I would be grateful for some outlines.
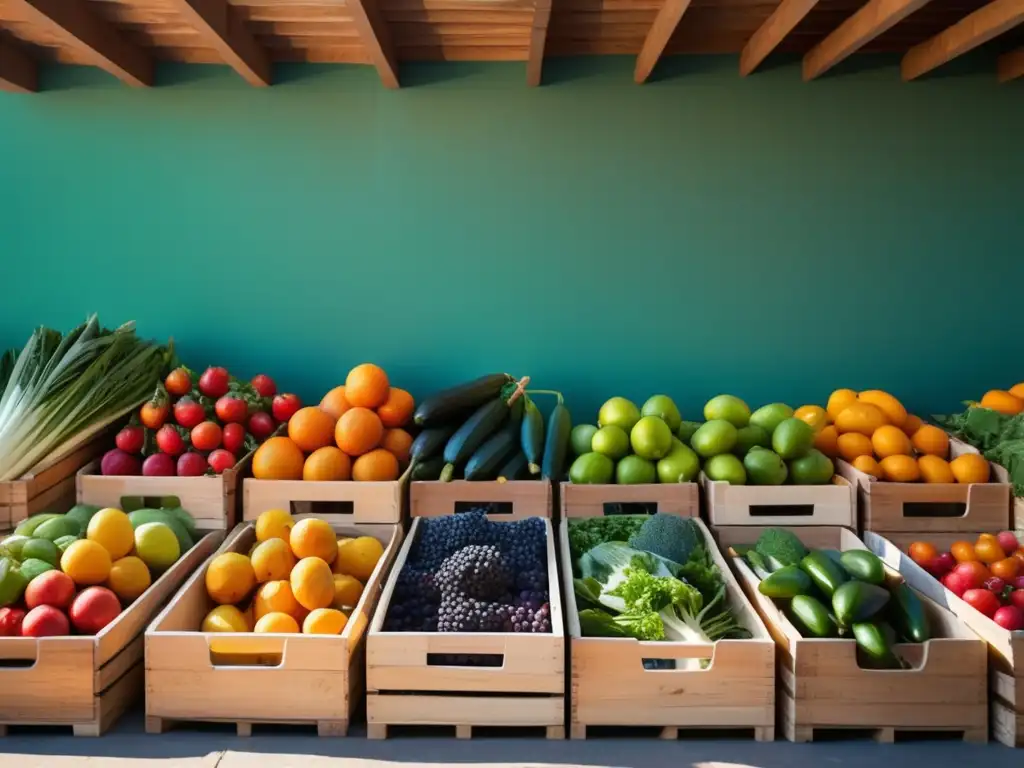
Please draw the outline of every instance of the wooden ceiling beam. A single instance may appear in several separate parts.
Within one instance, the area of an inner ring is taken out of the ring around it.
[[[803,80],[808,81],[818,77],[928,3],[930,0],[870,0],[803,57]]]
[[[1007,82],[1019,78],[1024,77],[1024,48],[1020,48],[1000,56],[997,63],[997,73],[999,82]]]
[[[740,61],[740,75],[746,76],[753,72],[764,60],[817,4],[818,0],[783,0],[773,13],[751,37],[741,52]]]
[[[901,62],[901,75],[904,81],[912,80],[993,39],[1024,21],[1024,0],[994,0],[931,38],[911,48],[904,56]]]
[[[378,4],[378,0],[348,0],[345,6],[351,16],[355,27],[371,61],[376,68],[385,88],[400,88],[397,58],[388,27]]]
[[[35,93],[38,89],[38,66],[35,61],[20,49],[0,40],[0,91],[20,93]]]
[[[527,64],[527,86],[539,86],[541,82],[544,56],[547,34],[552,8],[552,0],[536,0],[530,30],[529,50]]]
[[[648,32],[636,62],[634,77],[636,83],[641,84],[647,80],[656,65],[689,5],[691,0],[666,0],[658,12],[652,25]]]
[[[153,61],[147,52],[123,39],[116,29],[93,13],[86,0],[6,0],[7,8],[17,8],[25,18],[38,26],[45,27],[95,64],[130,85],[141,87],[153,85]]]
[[[225,0],[171,0],[170,5],[179,12],[186,22],[196,30],[209,46],[216,49],[225,62],[231,66],[252,86],[267,86],[271,84],[271,61],[266,51],[246,27],[237,10]]]

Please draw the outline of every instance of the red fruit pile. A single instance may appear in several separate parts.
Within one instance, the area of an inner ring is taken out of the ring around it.
[[[89,587],[76,594],[75,583],[63,572],[52,570],[35,577],[25,590],[23,604],[0,608],[0,637],[42,637],[65,636],[71,634],[73,629],[77,634],[88,635],[97,634],[121,614],[121,605],[116,595],[109,589],[99,586]]]
[[[260,373],[247,383],[234,379],[224,367],[209,367],[199,378],[187,368],[179,367],[170,373],[151,398],[116,436],[116,447],[105,454],[101,462],[102,475],[185,476],[219,475],[273,434],[281,422],[286,422],[302,405],[295,394],[277,394],[276,385],[270,377]]]

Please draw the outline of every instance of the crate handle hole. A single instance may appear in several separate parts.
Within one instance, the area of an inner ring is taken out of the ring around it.
[[[179,496],[170,495],[168,496],[124,496],[120,498],[121,510],[128,513],[141,509],[161,509],[180,508],[182,505]]]
[[[454,504],[454,513],[459,514],[473,512],[482,509],[489,515],[511,515],[513,512],[513,502],[485,502],[463,501],[456,501]]]
[[[226,653],[210,649],[210,662],[212,666],[221,668],[228,667],[280,667],[283,661],[284,653]]]
[[[36,659],[17,658],[19,659],[0,659],[0,669],[24,669],[33,667],[36,663]]]
[[[929,517],[952,518],[965,517],[967,513],[967,504],[963,502],[904,502],[903,507],[903,516],[912,518],[921,517]]]
[[[480,667],[499,668],[504,666],[504,654],[453,654],[427,653],[427,666],[464,667],[478,668]]]
[[[658,512],[658,502],[607,502],[603,504],[603,516],[629,515],[652,515]]]
[[[321,517],[327,515],[354,515],[355,509],[354,502],[350,501],[291,501],[290,506],[290,511],[293,516],[310,515]]]
[[[675,671],[680,669],[679,660],[671,658],[642,658],[641,660],[643,671],[652,672],[658,672]],[[702,669],[705,668],[711,659],[709,657],[700,659]]]
[[[779,517],[784,516],[789,517],[804,516],[809,517],[813,515],[815,505],[811,504],[794,505],[751,505],[749,508],[751,517]]]

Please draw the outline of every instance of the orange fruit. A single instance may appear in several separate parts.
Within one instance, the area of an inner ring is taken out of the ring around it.
[[[305,458],[302,451],[294,441],[288,437],[279,436],[270,438],[257,448],[252,460],[253,478],[267,480],[298,480],[302,478],[303,468]]]
[[[410,451],[413,440],[412,436],[404,430],[399,428],[385,430],[384,435],[380,443],[380,447],[392,453],[402,465],[408,463],[410,459]]]
[[[917,462],[913,457],[905,455],[892,455],[881,460],[879,465],[884,479],[891,482],[917,482],[920,478],[920,470]]]
[[[364,363],[353,368],[349,373],[345,383],[345,397],[352,406],[374,409],[385,404],[389,398],[390,385],[386,373],[378,366],[368,363]]]
[[[233,605],[218,605],[207,614],[201,625],[201,632],[250,632],[252,626],[243,612]]]
[[[871,437],[875,430],[887,423],[887,418],[882,410],[870,403],[855,402],[842,410],[835,419],[835,426],[840,434],[855,432]]]
[[[1020,548],[1014,552],[1012,556],[1017,559],[1022,563],[1022,567],[1024,567],[1024,548]]]
[[[942,429],[933,425],[923,425],[911,436],[911,441],[914,448],[918,453],[930,455],[946,459],[949,453],[949,437]]]
[[[879,458],[900,455],[912,455],[912,447],[911,440],[899,427],[892,425],[882,425],[870,436],[874,452]]]
[[[316,407],[308,406],[297,411],[288,421],[288,435],[301,450],[308,453],[331,444],[333,437],[336,421],[330,414]]]
[[[362,536],[349,541],[339,549],[338,558],[334,567],[334,572],[340,574],[346,574],[354,577],[364,584],[369,580],[379,560],[383,554],[383,546],[379,540],[370,536]]]
[[[874,457],[869,455],[861,455],[852,460],[852,466],[858,470],[878,479],[882,479],[882,472],[878,463]]]
[[[352,576],[347,574],[340,574],[336,573],[333,578],[335,590],[334,607],[340,609],[345,607],[352,608],[357,605],[362,594],[364,586],[359,580]]]
[[[135,556],[129,556],[113,561],[106,584],[125,605],[138,597],[150,586],[152,579],[148,566],[139,558]]]
[[[390,387],[387,401],[377,409],[377,413],[385,427],[391,428],[404,427],[412,417],[415,406],[414,399],[410,393],[400,388]]]
[[[991,390],[983,396],[980,402],[981,407],[990,409],[1006,415],[1014,415],[1024,410],[1024,399],[1015,396],[1009,392],[1001,390]]]
[[[353,480],[366,482],[381,481],[390,481],[397,480],[401,474],[398,459],[389,451],[382,449],[376,449],[357,458],[353,465],[352,476]]]
[[[318,449],[308,456],[303,467],[303,480],[310,481],[346,481],[351,479],[351,458],[337,447],[331,446],[326,446]]]
[[[824,408],[816,405],[804,405],[794,411],[794,417],[803,421],[813,428],[816,433],[825,427],[829,422],[829,418],[827,413]]]
[[[961,540],[953,543],[950,548],[950,552],[958,563],[963,562],[977,561],[977,556],[974,549],[974,545],[968,541]]]
[[[990,466],[987,460],[979,454],[969,453],[960,456],[950,462],[950,467],[957,483],[988,483],[990,473]]]
[[[384,433],[384,429],[380,419],[373,411],[363,407],[354,407],[347,412],[338,420],[334,435],[338,447],[350,456],[360,456],[374,449],[379,445]]]
[[[915,433],[923,424],[922,420],[917,416],[909,413],[903,425],[903,430],[907,435],[912,437]]]
[[[920,455],[917,460],[922,480],[926,483],[951,483],[955,482],[955,478],[949,464],[941,457],[930,455]]]
[[[857,393],[850,389],[838,389],[831,394],[827,402],[826,411],[831,420],[834,422],[841,411],[857,401]]]
[[[889,423],[899,428],[903,426],[907,417],[907,412],[903,405],[892,395],[880,390],[870,390],[859,393],[858,402],[874,405],[880,409],[886,417]]]
[[[276,612],[283,613],[296,617],[300,607],[291,590],[290,582],[286,580],[269,581],[259,587],[253,600],[253,616],[257,621],[267,614]]]
[[[821,429],[815,436],[813,446],[831,459],[835,459],[839,455],[838,442],[838,434],[834,425],[829,424]]]
[[[339,610],[328,608],[318,608],[310,612],[303,621],[302,630],[303,634],[319,634],[336,635],[341,634],[347,622],[347,617]]]
[[[273,538],[259,544],[251,554],[250,559],[257,582],[262,583],[287,579],[296,562],[289,543],[279,538]]]
[[[974,546],[974,551],[978,559],[985,564],[993,564],[1007,557],[996,539],[980,539]]]
[[[315,518],[307,518],[298,522],[291,531],[290,540],[291,549],[297,558],[303,559],[310,558],[319,558],[329,565],[334,562],[338,552],[337,537],[328,523],[323,520]]]
[[[255,531],[257,543],[253,547],[253,551],[258,544],[273,538],[279,538],[287,542],[290,536],[290,532],[295,523],[290,513],[280,509],[272,509],[263,511],[258,517],[255,524]]]
[[[210,563],[205,574],[205,584],[210,598],[215,602],[221,604],[236,604],[244,599],[256,585],[255,573],[249,558],[239,553],[227,552],[216,556]]]
[[[1015,578],[1020,571],[1021,563],[1017,558],[1011,556],[997,561],[990,566],[990,570],[992,575],[1007,581]]]
[[[1024,400],[1024,382],[1016,384],[1008,390],[1010,394],[1020,399]]]
[[[907,550],[913,560],[920,565],[938,557],[938,553],[935,546],[927,542],[913,542]]]
[[[329,414],[336,420],[340,418],[351,406],[346,398],[344,386],[338,386],[326,393],[319,404],[319,408]]]
[[[859,456],[871,456],[873,453],[873,447],[870,437],[856,432],[850,432],[852,433],[840,434],[837,439],[838,454],[844,459],[851,462]]]
[[[331,606],[334,599],[334,581],[330,566],[317,556],[301,559],[290,574],[290,583],[292,592],[300,606],[310,611]]]
[[[257,621],[253,631],[256,633],[297,633],[300,631],[298,623],[293,617],[285,613],[277,612],[272,612],[266,614]]]
[[[99,585],[108,579],[112,566],[111,557],[107,549],[95,541],[87,539],[81,539],[74,542],[65,550],[60,559],[60,569],[78,586]]]

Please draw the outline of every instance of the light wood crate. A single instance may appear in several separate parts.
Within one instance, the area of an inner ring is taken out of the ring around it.
[[[751,729],[757,741],[774,741],[775,701],[775,643],[749,603],[703,522],[695,518],[709,549],[726,582],[728,604],[753,637],[746,640],[720,640],[714,643],[646,642],[628,638],[583,637],[572,582],[573,576],[568,534],[571,518],[560,522],[560,547],[570,641],[571,697],[570,733],[572,738],[585,738],[589,726],[661,726],[663,738],[675,738],[679,730]],[[711,659],[706,670],[648,670],[643,668],[643,659]]]
[[[1011,486],[1001,482],[972,484],[946,483],[903,483],[879,481],[842,460],[837,460],[838,472],[856,486],[861,516],[861,530],[882,533],[927,533],[988,531],[999,532],[1008,526],[1011,503]],[[978,453],[975,449],[959,441],[950,440],[950,456],[954,458],[965,453]],[[947,511],[959,512],[962,507],[963,513],[948,516]]]
[[[603,484],[599,485],[577,484],[562,482],[560,486],[560,503],[561,519],[603,516],[607,514],[631,513],[629,507],[639,507],[638,513],[657,512],[697,517],[700,511],[699,494],[697,483],[642,484],[634,485]]]
[[[243,484],[243,502],[242,513],[244,522],[256,520],[261,513],[269,509],[282,509],[290,512],[296,519],[315,517],[333,524],[342,524],[352,521],[362,524],[395,524],[403,522],[409,475],[408,471],[398,480],[385,482],[260,480],[247,477]]]
[[[0,638],[0,736],[12,725],[54,725],[71,726],[76,736],[98,736],[104,733],[144,692],[143,633],[150,620],[193,570],[214,552],[225,536],[222,531],[206,534],[111,623],[96,635],[38,638]],[[8,666],[20,661],[26,666]]]
[[[550,481],[543,479],[534,480],[488,481],[417,481],[410,483],[410,513],[412,517],[433,517],[453,514],[461,511],[462,506],[490,507],[495,519],[516,520],[535,516],[552,518],[552,487]]]
[[[868,547],[890,567],[899,569],[911,586],[954,614],[989,645],[989,674],[991,693],[991,719],[993,736],[998,742],[1011,747],[1024,747],[1024,631],[1013,632],[1003,629],[955,595],[911,559],[905,550],[913,538],[909,535],[881,535],[869,531],[864,538]],[[923,538],[941,549],[946,548],[955,541],[975,538],[964,534],[943,534]]]
[[[457,738],[470,738],[474,727],[527,726],[544,727],[548,738],[564,738],[565,643],[553,531],[550,520],[546,518],[548,583],[552,630],[551,634],[403,632],[384,631],[383,626],[398,577],[419,535],[424,519],[416,517],[389,578],[370,627],[367,648],[367,718],[369,739],[387,738],[389,725],[433,725],[454,726]],[[430,664],[430,656],[435,655],[502,655],[501,667],[443,666]]]
[[[1000,465],[993,463],[991,464],[996,482],[1009,484],[1011,486],[1010,497],[1010,510],[1009,529],[1018,532],[1018,534],[1024,534],[1024,497],[1018,497],[1014,495],[1011,481],[1007,470]]]
[[[834,476],[831,483],[826,485],[735,486],[725,482],[710,480],[702,471],[700,479],[709,521],[712,527],[781,525],[808,526],[815,525],[849,527],[856,527],[856,495],[854,485],[841,476]]]
[[[233,723],[239,736],[249,736],[254,723],[314,724],[320,736],[344,736],[363,695],[365,631],[381,593],[381,586],[401,544],[402,528],[396,524],[366,525],[353,523],[332,526],[337,534],[348,536],[372,536],[383,542],[384,551],[341,635],[210,633],[199,631],[203,619],[214,606],[206,591],[205,577],[211,558],[197,570],[145,632],[146,731],[160,734],[176,721],[204,721]],[[247,524],[236,528],[218,551],[248,553],[255,540],[255,525]]]
[[[871,670],[858,667],[855,640],[843,638],[805,638],[771,599],[758,592],[759,580],[742,558],[731,558],[739,580],[777,643],[779,724],[788,741],[810,742],[818,731],[849,730],[870,731],[877,741],[892,742],[897,732],[961,732],[965,741],[980,743],[988,740],[986,648],[964,623],[919,591],[934,637],[921,644],[899,644],[895,650],[913,666],[904,670]],[[833,548],[841,551],[866,549],[865,544],[847,529],[824,527],[789,527],[808,548]],[[715,530],[723,550],[736,545],[753,545],[764,529],[731,527]]]

